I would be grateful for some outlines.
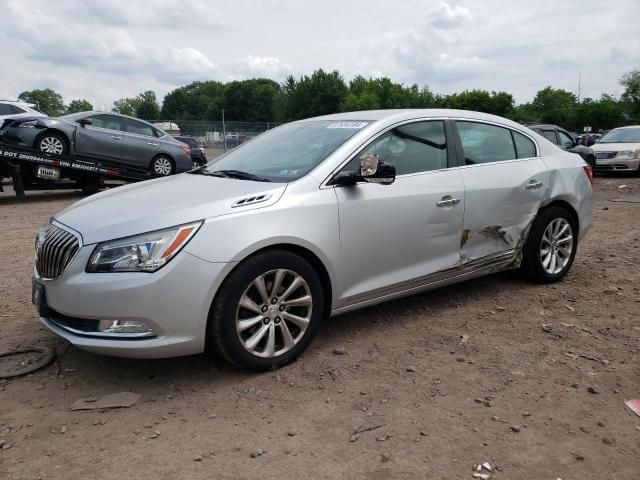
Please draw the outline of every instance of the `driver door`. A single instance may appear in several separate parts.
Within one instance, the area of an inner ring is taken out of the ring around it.
[[[77,153],[94,156],[117,161],[121,161],[122,157],[123,140],[122,129],[122,117],[108,114],[99,114],[88,117],[92,122],[91,125],[82,126],[78,125],[76,129],[75,148]]]
[[[454,167],[455,157],[448,147],[450,143],[443,120],[407,123],[384,133],[359,152],[342,171],[358,171],[360,157],[365,154],[378,155],[383,162],[393,164],[396,169],[396,181],[390,185],[359,183],[354,186],[335,186],[339,207],[341,255],[337,277],[339,282],[340,306],[351,305],[418,287],[428,282],[431,274],[456,266],[460,260],[460,242],[465,201],[463,180],[459,169]]]

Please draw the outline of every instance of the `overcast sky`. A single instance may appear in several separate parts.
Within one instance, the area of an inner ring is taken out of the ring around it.
[[[357,74],[389,77],[395,81],[429,86],[434,92],[449,93],[475,88],[510,91],[518,103],[530,101],[537,91],[548,85],[577,92],[580,73],[583,96],[599,97],[601,93],[620,94],[619,78],[624,72],[640,68],[640,0],[462,0],[458,1],[396,0],[147,0],[0,0],[0,98],[14,98],[24,90],[50,87],[62,94],[66,103],[83,97],[99,108],[103,105],[111,107],[113,100],[153,89],[161,97],[176,87],[198,80],[220,80],[266,77],[281,81],[288,75],[310,74],[316,68],[338,69],[348,80]]]

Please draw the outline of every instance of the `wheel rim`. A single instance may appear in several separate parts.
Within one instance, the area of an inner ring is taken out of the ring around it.
[[[573,250],[573,232],[570,224],[565,218],[556,218],[549,223],[543,235],[540,250],[540,257],[544,270],[550,274],[555,275],[561,272],[568,264]]]
[[[169,175],[171,172],[171,167],[172,169],[171,163],[166,157],[161,157],[155,160],[154,167],[154,171],[161,175]]]
[[[304,278],[295,272],[285,269],[275,269],[260,275],[251,282],[242,295],[237,306],[235,324],[238,337],[245,350],[255,356],[265,358],[272,358],[288,352],[302,339],[310,324],[313,307],[313,301],[310,289]]]
[[[192,169],[195,169],[199,167],[200,166],[199,163],[198,163],[194,161],[192,163]]]
[[[61,140],[57,137],[47,136],[42,139],[40,143],[40,150],[47,153],[56,154],[63,154],[64,146]]]

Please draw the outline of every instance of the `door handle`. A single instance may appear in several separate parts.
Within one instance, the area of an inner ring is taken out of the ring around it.
[[[543,185],[543,183],[538,181],[534,179],[535,180],[532,180],[527,184],[525,188],[529,190],[533,190],[541,188]]]
[[[156,143],[148,142],[148,145],[153,146],[158,146],[158,144]]]
[[[443,207],[454,206],[460,203],[460,199],[456,198],[454,198],[449,195],[445,195],[447,196],[443,196],[441,200],[435,204],[439,207]]]
[[[121,138],[120,136],[112,135],[111,134],[111,138],[114,139],[121,139]]]

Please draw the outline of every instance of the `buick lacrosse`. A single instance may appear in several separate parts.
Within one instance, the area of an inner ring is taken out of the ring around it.
[[[445,110],[389,110],[345,113],[293,122],[264,133],[203,167],[179,175],[120,187],[86,198],[56,215],[37,235],[32,299],[45,326],[77,346],[88,351],[127,357],[154,358],[194,354],[210,349],[240,367],[257,370],[273,369],[295,359],[308,346],[324,318],[377,303],[511,268],[538,284],[558,281],[567,273],[592,220],[592,171],[577,154],[566,152],[524,126],[496,116],[467,111]]]

